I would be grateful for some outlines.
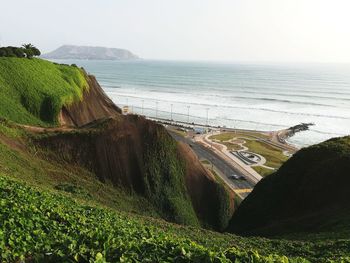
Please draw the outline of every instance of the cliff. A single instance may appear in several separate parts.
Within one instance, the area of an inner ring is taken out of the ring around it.
[[[13,76],[19,75],[16,82],[6,74],[0,72],[0,82],[3,81],[12,97],[1,102],[6,110],[1,117],[22,125],[27,132],[22,139],[25,143],[20,147],[26,149],[26,157],[38,163],[44,160],[49,162],[48,166],[56,164],[60,167],[68,166],[79,170],[82,176],[74,184],[77,188],[86,173],[93,173],[99,181],[107,185],[112,184],[115,189],[120,189],[132,198],[135,195],[142,200],[161,217],[174,222],[193,225],[201,225],[211,228],[223,230],[226,226],[232,211],[232,196],[226,193],[226,189],[209,176],[192,153],[186,151],[173,140],[164,127],[137,115],[123,116],[120,110],[106,95],[94,77],[89,75],[82,69],[72,66],[56,64],[38,59],[30,60],[9,59],[0,61],[0,66],[7,66],[7,71],[14,71]],[[17,114],[12,118],[12,112],[7,109],[10,104]],[[209,199],[211,200],[205,208],[199,204]],[[62,179],[55,187],[67,183]],[[32,147],[36,149],[35,153],[29,151]],[[2,140],[9,141],[5,135]],[[186,160],[191,157],[191,164]],[[29,83],[24,79],[32,79]],[[11,141],[10,148],[15,144]],[[115,195],[116,203],[119,197]],[[28,115],[30,119],[22,117]],[[194,180],[196,183],[188,183]]]
[[[111,118],[101,119],[88,124],[77,130],[73,130],[50,133],[46,131],[43,135],[35,137],[34,144],[38,147],[45,150],[45,156],[50,158],[54,161],[58,159],[70,164],[85,168],[94,173],[103,183],[111,183],[116,187],[121,187],[130,193],[134,193],[146,197],[154,206],[159,213],[167,220],[184,224],[196,225],[201,224],[208,227],[220,230],[224,229],[232,213],[232,197],[227,193],[225,188],[216,182],[204,169],[194,154],[183,146],[177,144],[162,126],[141,117],[130,115],[126,116],[116,115]]]
[[[73,103],[69,105],[63,105],[59,114],[59,123],[64,126],[74,126],[78,127],[99,119],[110,117],[121,114],[121,111],[104,92],[94,76],[88,75],[84,72],[89,87],[83,94],[82,99]]]

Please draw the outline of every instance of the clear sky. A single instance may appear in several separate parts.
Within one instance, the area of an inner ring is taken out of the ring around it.
[[[306,62],[350,62],[350,0],[30,0],[0,0],[0,45],[19,45],[26,42],[30,42],[36,45],[44,52],[52,50],[63,44],[89,45],[126,48],[144,58],[154,59],[247,61]]]

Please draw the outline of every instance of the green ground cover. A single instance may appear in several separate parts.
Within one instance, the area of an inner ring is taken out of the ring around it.
[[[243,148],[239,145],[234,143],[228,142],[222,142],[220,143],[226,146],[228,150],[233,151],[242,150]]]
[[[230,140],[236,137],[250,138],[254,139],[257,137],[264,139],[268,139],[270,137],[267,135],[262,133],[256,132],[224,132],[226,133],[222,133],[210,136],[209,138],[211,139],[215,139],[221,141],[221,142]]]
[[[262,176],[264,177],[269,175],[273,173],[274,172],[276,171],[260,166],[251,166],[254,170]]]
[[[56,125],[58,120],[58,114],[63,105],[68,105],[82,98],[83,90],[88,87],[85,77],[82,70],[76,67],[55,64],[51,62],[40,59],[29,59],[0,57],[0,116],[18,123],[38,125]]]
[[[33,145],[28,135],[23,129],[15,127],[12,122],[48,126],[57,124],[57,115],[62,105],[81,99],[83,89],[86,88],[86,81],[80,69],[37,59],[0,58],[0,117],[8,119],[0,121],[0,262],[199,262],[310,262],[350,262],[349,253],[350,241],[346,236],[336,239],[333,232],[324,236],[310,234],[301,236],[294,242],[292,236],[282,236],[278,239],[268,239],[256,237],[242,237],[205,230],[199,227],[192,227],[172,224],[159,219],[160,215],[149,200],[109,184],[109,182],[102,183],[90,171],[59,158],[53,160],[50,153]],[[149,164],[146,168],[149,175],[149,195],[156,193],[151,199],[162,206],[164,202],[156,198],[167,198],[171,200],[169,209],[177,209],[184,212],[181,216],[194,225],[198,223],[189,209],[187,197],[179,198],[177,194],[183,190],[183,163],[177,162],[174,154],[175,145],[165,140],[168,148],[156,144],[153,150],[144,154]],[[171,188],[157,189],[164,182],[164,176],[171,175]],[[259,144],[251,146],[260,151]],[[171,154],[166,156],[163,152],[171,150]]]
[[[280,149],[273,146],[262,141],[260,141],[255,138],[250,136],[253,135],[258,136],[262,138],[267,135],[262,134],[262,136],[257,133],[235,133],[229,132],[231,133],[223,133],[216,135],[211,136],[208,138],[219,140],[223,144],[227,146],[229,150],[240,150],[241,148],[240,146],[226,141],[236,138],[235,137],[245,139],[245,143],[243,145],[249,148],[249,151],[259,154],[265,157],[266,161],[265,165],[274,168],[278,168],[289,158],[283,154],[283,153]],[[257,172],[264,176],[268,175],[269,173],[268,169],[261,167],[253,167]]]
[[[279,168],[284,162],[288,160],[288,157],[284,155],[282,151],[279,149],[263,142],[254,140],[246,140],[245,146],[249,148],[249,151],[259,154],[265,157],[266,161],[265,165],[271,167],[275,168]]]
[[[23,260],[41,262],[267,262],[309,262],[305,259],[297,258],[292,255],[288,256],[283,256],[276,251],[290,248],[289,254],[305,248],[305,257],[313,254],[306,250],[312,248],[312,244],[303,244],[296,242],[277,241],[255,238],[242,238],[232,235],[225,235],[199,229],[170,224],[160,220],[145,218],[111,210],[80,204],[66,196],[37,189],[9,179],[0,173],[0,219],[2,223],[0,230],[0,246],[1,258],[3,262]],[[251,248],[257,247],[257,250]]]
[[[310,235],[309,241],[272,240],[254,237],[246,238],[228,234],[222,234],[195,227],[189,227],[171,224],[161,220],[148,200],[100,182],[89,172],[81,168],[66,163],[47,161],[36,157],[23,150],[14,150],[0,142],[0,222],[0,261],[7,262],[19,261],[23,257],[28,261],[49,262],[95,262],[114,262],[121,258],[128,262],[300,262],[307,262],[295,258],[301,256],[314,262],[326,262],[326,258],[339,258],[346,255],[349,240],[334,241],[330,240],[317,241]],[[19,142],[23,139],[23,130],[0,124],[0,131],[4,130]],[[37,151],[37,157],[44,154],[34,147],[28,151]],[[288,260],[280,255],[287,255]]]
[[[208,160],[204,159],[205,160],[200,160],[202,164],[206,165],[210,165],[211,164]]]

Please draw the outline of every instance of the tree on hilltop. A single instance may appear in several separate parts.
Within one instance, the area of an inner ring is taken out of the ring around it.
[[[41,54],[40,50],[33,45],[29,43],[30,44],[25,44],[20,47],[6,46],[8,47],[0,47],[0,57],[15,57],[22,58],[26,57],[27,58],[31,58],[34,56],[40,56]]]
[[[22,46],[24,49],[25,54],[26,52],[26,57],[28,58],[32,58],[34,56],[40,56],[41,54],[40,50],[30,43],[26,44],[23,44]]]

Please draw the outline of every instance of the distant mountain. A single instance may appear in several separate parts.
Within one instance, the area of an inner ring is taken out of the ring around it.
[[[68,45],[64,45],[51,52],[42,55],[41,58],[54,59],[81,59],[112,60],[123,60],[138,59],[139,57],[129,51],[124,49],[112,48],[101,47],[81,46]]]

